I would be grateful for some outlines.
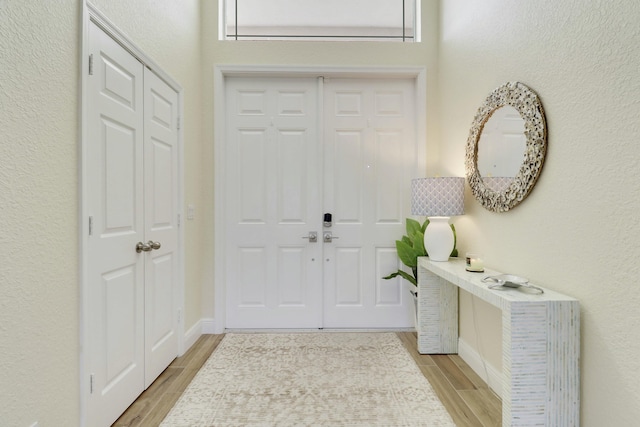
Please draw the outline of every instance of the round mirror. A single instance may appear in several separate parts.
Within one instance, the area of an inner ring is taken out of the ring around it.
[[[520,82],[509,82],[493,91],[487,98],[477,112],[472,125],[466,147],[466,175],[473,194],[486,209],[496,212],[505,212],[519,204],[529,194],[538,178],[545,158],[547,141],[546,123],[543,109],[538,96],[529,88]]]

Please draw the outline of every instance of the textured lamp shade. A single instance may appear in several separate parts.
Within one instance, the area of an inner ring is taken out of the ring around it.
[[[412,214],[430,217],[435,216],[451,216],[464,214],[464,178],[460,177],[438,177],[434,178],[421,178],[412,180]]]
[[[455,215],[462,215],[464,211],[464,178],[458,177],[439,177],[437,178],[422,178],[412,180],[412,214],[425,216],[429,217],[430,222],[425,231],[424,238],[424,246],[431,261],[447,261],[454,247],[455,239],[453,232],[449,224],[449,217]]]

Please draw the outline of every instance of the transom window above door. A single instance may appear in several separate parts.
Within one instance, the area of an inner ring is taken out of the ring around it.
[[[378,41],[419,42],[419,12],[420,2],[415,0],[220,0],[220,21],[220,40],[305,40],[328,41],[355,41],[359,40]]]

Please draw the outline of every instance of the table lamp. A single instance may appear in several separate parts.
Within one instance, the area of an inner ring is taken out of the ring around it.
[[[412,215],[428,216],[429,222],[424,234],[424,246],[431,261],[447,261],[454,247],[455,238],[449,222],[449,217],[464,214],[464,177],[435,177],[433,178],[425,178],[413,179],[411,184],[412,192]]]

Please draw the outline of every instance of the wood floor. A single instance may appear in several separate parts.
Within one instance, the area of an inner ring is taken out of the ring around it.
[[[398,332],[399,337],[412,356],[424,375],[429,381],[458,427],[490,427],[501,426],[501,401],[458,355],[420,355],[417,351],[416,334],[412,332]],[[184,356],[176,359],[158,378],[127,410],[113,425],[113,427],[153,427],[158,426],[207,359],[222,339],[224,335],[203,335]]]

